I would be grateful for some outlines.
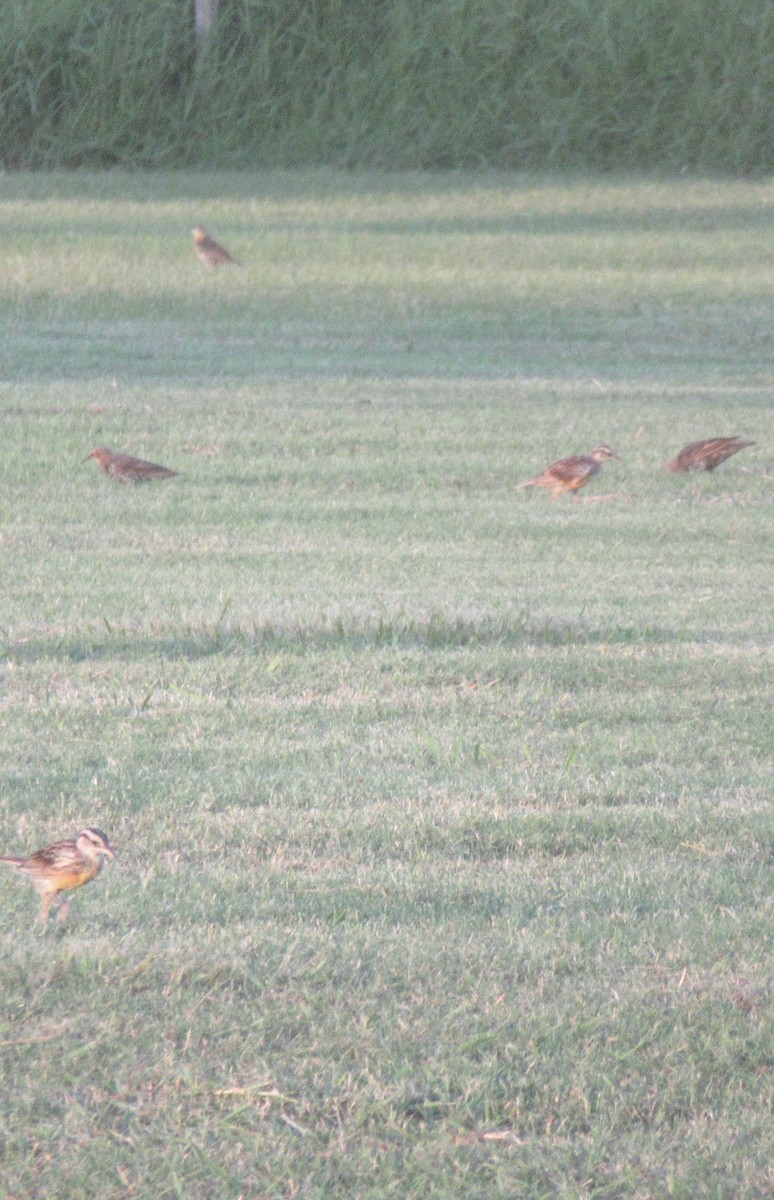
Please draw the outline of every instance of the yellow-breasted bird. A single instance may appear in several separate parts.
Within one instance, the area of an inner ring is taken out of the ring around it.
[[[754,441],[745,440],[737,436],[719,437],[701,440],[687,445],[672,459],[666,465],[666,469],[672,472],[684,472],[692,470],[712,471],[729,457],[747,447],[755,444]]]
[[[92,449],[84,460],[95,459],[105,474],[123,482],[140,483],[177,476],[178,471],[128,455],[117,453],[103,447]]]
[[[227,264],[240,265],[225,248],[213,239],[204,228],[198,226],[193,229],[194,249],[201,262],[210,269]]]
[[[41,918],[45,923],[52,901],[58,910],[58,920],[64,920],[70,907],[68,898],[57,899],[59,893],[76,889],[91,881],[99,874],[106,858],[116,859],[117,855],[106,834],[93,826],[85,829],[74,839],[57,842],[27,856],[0,856],[0,861],[12,865],[29,876],[33,887],[42,900]]]
[[[567,492],[571,492],[577,500],[577,491],[584,486],[600,471],[602,463],[610,459],[620,460],[619,456],[607,445],[599,445],[587,455],[570,456],[553,463],[535,477],[516,486],[518,490],[529,486],[550,488],[554,499]]]

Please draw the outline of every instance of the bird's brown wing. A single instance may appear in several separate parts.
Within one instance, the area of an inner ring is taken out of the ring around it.
[[[231,263],[237,265],[236,261],[224,247],[211,238],[207,237],[197,242],[197,248],[201,257],[210,264],[220,264]]]
[[[571,456],[550,465],[538,478],[548,480],[552,480],[558,483],[569,483],[586,477],[595,472],[598,466],[593,460],[583,456]]]
[[[734,437],[713,439],[705,448],[704,455],[707,469],[711,469],[723,462],[729,457],[753,443],[735,436]]]
[[[737,436],[703,439],[685,446],[674,459],[667,464],[668,469],[674,471],[684,471],[695,469],[711,470],[733,454],[754,443],[744,440]]]
[[[72,840],[64,840],[50,845],[35,852],[22,861],[25,865],[38,866],[43,868],[60,866],[63,862],[71,860],[78,854],[75,844]]]
[[[149,462],[140,459],[133,456],[115,453],[112,457],[109,465],[112,470],[117,473],[139,468],[146,468],[151,465]]]
[[[153,463],[130,456],[115,454],[108,465],[108,473],[118,476],[140,480],[175,476],[177,472],[158,464]]]

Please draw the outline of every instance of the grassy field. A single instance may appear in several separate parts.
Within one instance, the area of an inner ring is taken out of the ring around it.
[[[3,430],[0,850],[21,853],[94,823],[107,831],[121,858],[74,898],[67,925],[36,926],[38,900],[9,870],[1,876],[0,1195],[4,1200],[425,1198],[760,1200],[774,1195],[771,726],[774,193],[773,183],[326,173],[1,175],[0,426]],[[587,503],[514,488],[554,459],[604,441],[620,454],[584,492]],[[686,442],[716,434],[742,434],[758,443],[705,477],[670,476],[662,466]],[[100,444],[169,465],[182,476],[142,489],[114,484],[83,456]],[[190,228],[202,223],[243,263],[211,274],[194,259]]]
[[[47,0],[9,0],[0,6],[0,164],[19,169],[88,167],[254,169],[338,164],[396,169],[645,170],[762,177],[774,171],[774,10],[769,0],[684,0],[666,15],[662,0],[441,0],[378,0],[369,4],[335,0],[220,0],[218,19],[197,51],[192,7],[177,0]]]

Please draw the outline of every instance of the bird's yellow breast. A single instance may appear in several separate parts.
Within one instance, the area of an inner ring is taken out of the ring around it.
[[[56,874],[57,890],[72,890],[84,885],[94,878],[99,872],[101,864],[96,862],[75,867],[60,869]]]

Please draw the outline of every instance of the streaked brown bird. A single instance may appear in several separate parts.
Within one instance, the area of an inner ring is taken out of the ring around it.
[[[201,262],[210,269],[227,264],[240,265],[223,246],[210,237],[206,230],[198,226],[193,229],[194,247],[196,253]]]
[[[678,455],[666,464],[666,469],[672,472],[685,472],[691,470],[698,470],[711,472],[725,460],[746,447],[755,445],[755,441],[745,440],[737,436],[705,439],[686,445]]]
[[[105,448],[96,448],[88,454],[84,460],[95,459],[105,474],[122,482],[139,483],[176,476],[178,472],[163,466],[127,455],[113,452]]]
[[[588,483],[601,469],[602,463],[610,459],[620,460],[619,456],[608,445],[599,445],[587,455],[572,456],[559,460],[548,467],[534,478],[518,485],[517,490],[533,486],[550,488],[554,499],[567,492],[572,492],[574,498],[578,500],[577,491]]]
[[[52,902],[57,910],[57,919],[64,920],[69,909],[69,898],[58,899],[59,893],[74,890],[88,883],[98,875],[106,858],[115,859],[117,855],[106,834],[92,826],[82,831],[75,839],[56,842],[28,856],[0,856],[0,861],[12,865],[29,876],[33,887],[42,900],[41,920],[46,922]]]

